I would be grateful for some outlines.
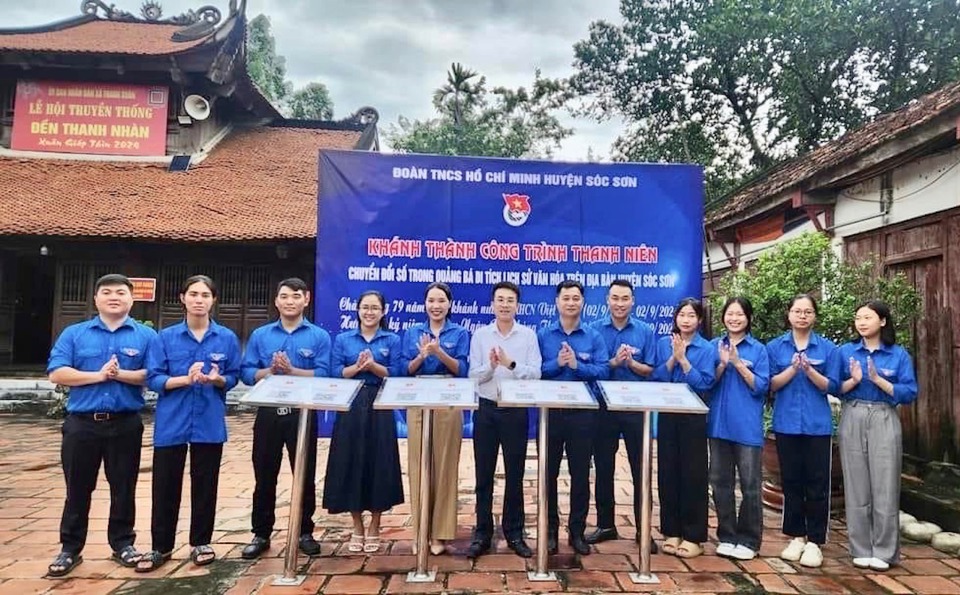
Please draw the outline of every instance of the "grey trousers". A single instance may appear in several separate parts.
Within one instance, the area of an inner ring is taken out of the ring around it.
[[[900,540],[899,525],[899,506],[902,457],[902,433],[900,420],[895,407],[884,403],[855,400],[844,402],[839,430],[840,451],[844,480],[846,519],[851,556],[855,558],[878,558],[892,565],[899,561]]]

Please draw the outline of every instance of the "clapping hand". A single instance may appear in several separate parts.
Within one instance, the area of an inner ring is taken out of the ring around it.
[[[686,360],[686,345],[679,333],[674,333],[671,338],[672,354],[675,361],[679,363]]]
[[[361,351],[357,358],[356,365],[357,369],[361,371],[367,369],[374,363],[374,359],[372,353],[369,349],[364,349],[366,350]]]
[[[498,349],[496,348],[491,348],[489,354],[489,359],[492,370],[494,370],[501,364]]]
[[[274,353],[272,358],[271,369],[274,374],[290,374],[293,368],[289,359],[285,352],[281,351]]]
[[[188,377],[191,384],[201,383],[204,375],[202,370],[204,363],[199,361],[191,365],[188,371]]]
[[[209,384],[213,383],[222,377],[219,372],[218,364],[214,363],[211,366],[210,372],[206,374],[200,374],[199,379],[200,383],[205,384]]]
[[[853,380],[858,383],[862,381],[863,377],[863,370],[861,365],[859,361],[851,357],[849,360],[850,375]]]
[[[119,372],[119,363],[116,354],[113,354],[107,362],[101,367],[100,373],[103,375],[105,380],[115,379]]]
[[[731,360],[731,349],[730,345],[722,341],[721,341],[719,345],[719,353],[720,363],[724,366],[728,365]]]
[[[631,360],[633,356],[633,348],[626,344],[621,344],[614,355],[613,362],[613,366],[618,366]]]
[[[562,344],[558,357],[558,366],[566,366],[572,369],[576,369],[577,363],[576,353],[565,340]]]
[[[867,356],[867,366],[868,376],[871,381],[875,383],[881,378],[878,371],[871,356]]]

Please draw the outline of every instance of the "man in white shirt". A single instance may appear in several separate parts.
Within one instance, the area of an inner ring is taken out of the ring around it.
[[[467,557],[475,559],[489,551],[494,530],[492,508],[494,478],[498,450],[502,444],[505,472],[505,491],[501,525],[509,548],[522,558],[532,557],[533,552],[524,540],[523,477],[528,435],[528,408],[498,407],[498,380],[502,378],[540,379],[542,362],[536,332],[516,322],[520,295],[518,286],[509,282],[500,282],[493,287],[492,302],[495,320],[475,332],[471,340],[469,377],[477,379],[480,397],[479,408],[474,414],[473,431],[476,477],[476,526]]]

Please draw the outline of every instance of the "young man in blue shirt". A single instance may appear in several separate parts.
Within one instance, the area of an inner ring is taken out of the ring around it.
[[[91,500],[102,461],[111,494],[111,502],[107,532],[114,560],[127,567],[134,567],[141,556],[134,548],[135,495],[140,463],[143,426],[139,413],[144,404],[143,389],[146,381],[145,352],[156,332],[128,317],[133,304],[132,283],[126,276],[109,273],[98,279],[95,286],[97,317],[66,327],[52,348],[47,370],[51,382],[70,388],[62,431],[61,457],[66,485],[66,498],[60,528],[61,551],[48,568],[48,576],[59,577],[67,574],[82,561],[81,553],[86,541]]]
[[[557,553],[559,520],[557,497],[557,482],[562,455],[566,451],[571,484],[570,511],[568,522],[569,543],[578,554],[589,555],[590,547],[584,538],[589,502],[589,468],[595,419],[594,410],[554,409],[549,411],[547,467],[548,517],[548,553]],[[560,319],[538,332],[538,340],[542,356],[542,379],[593,381],[607,379],[609,356],[602,337],[595,329],[582,326],[580,318],[584,303],[583,287],[577,280],[566,280],[557,285],[556,304]]]
[[[247,344],[241,367],[241,380],[251,386],[268,375],[279,374],[313,377],[328,377],[330,370],[331,339],[326,331],[306,320],[303,315],[310,302],[310,293],[305,282],[298,278],[288,278],[279,283],[275,303],[280,318],[254,330]],[[299,409],[268,407],[259,407],[254,425],[253,444],[253,463],[256,486],[253,496],[252,520],[253,540],[240,552],[244,559],[255,559],[269,548],[275,520],[277,481],[285,445],[292,470],[296,449]],[[316,508],[315,472],[316,466],[316,416],[311,414],[307,461],[299,544],[300,550],[311,557],[320,553],[320,546],[313,536],[315,525],[312,517]]]
[[[640,459],[642,451],[643,424],[644,414],[637,412],[609,411],[601,398],[593,446],[593,455],[596,468],[595,493],[597,516],[597,529],[585,538],[591,544],[620,538],[615,524],[614,469],[621,433],[625,443],[634,486],[634,505],[635,527],[640,527],[641,478]],[[609,315],[591,325],[603,338],[609,354],[610,379],[620,381],[643,381],[649,379],[654,367],[656,355],[656,339],[652,329],[645,323],[631,315],[634,307],[634,287],[627,280],[614,280],[609,286],[607,300]],[[657,551],[656,544],[652,540],[652,553]]]

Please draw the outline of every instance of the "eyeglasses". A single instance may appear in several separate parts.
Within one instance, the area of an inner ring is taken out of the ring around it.
[[[382,311],[382,307],[378,306],[373,306],[365,305],[359,307],[359,310],[367,312],[377,312]]]
[[[814,316],[817,313],[813,310],[807,310],[791,309],[789,312],[794,315],[808,317]]]

